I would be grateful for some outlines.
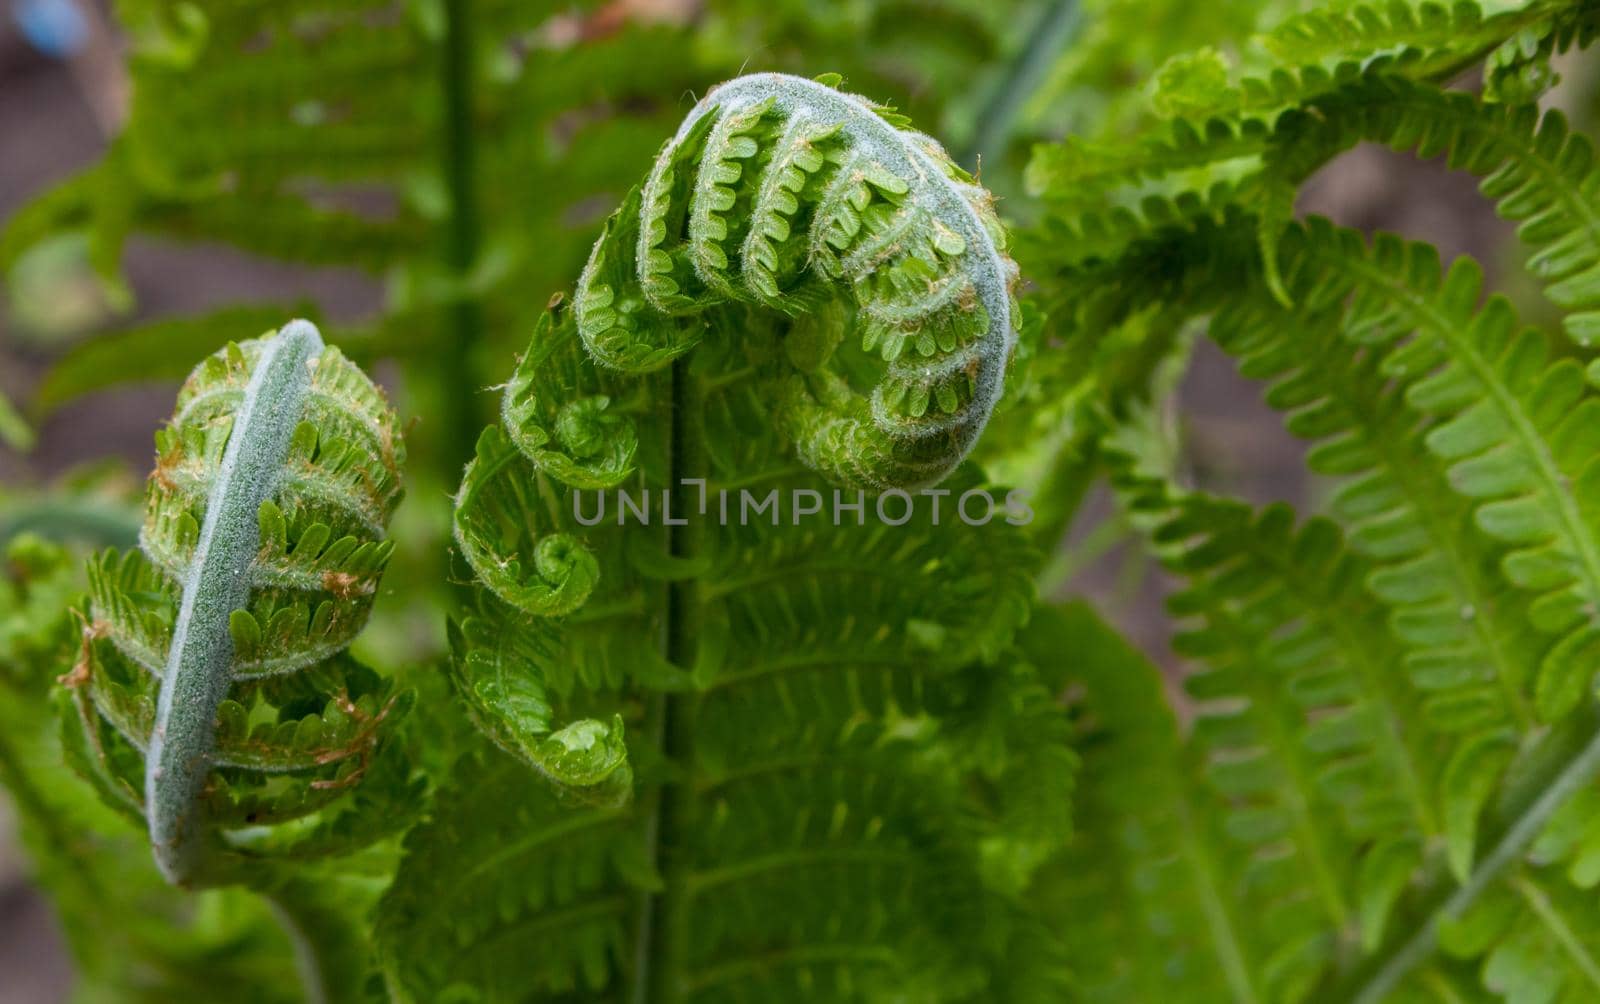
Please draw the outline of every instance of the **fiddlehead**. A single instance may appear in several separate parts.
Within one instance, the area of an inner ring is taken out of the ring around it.
[[[583,343],[598,363],[626,373],[649,373],[688,351],[704,337],[707,309],[743,302],[799,318],[784,347],[794,371],[777,382],[782,422],[805,463],[836,482],[881,489],[937,482],[961,460],[982,430],[1000,394],[1015,335],[1014,265],[1004,254],[1004,235],[987,192],[951,161],[938,144],[886,109],[818,82],[779,74],[756,74],[721,85],[700,102],[659,155],[648,177],[610,220],[580,280],[575,307]],[[852,368],[841,343],[854,337],[864,357]],[[826,309],[833,299],[848,309]]]
[[[335,797],[371,772],[383,727],[403,710],[387,683],[343,653],[365,621],[392,547],[383,530],[402,493],[398,475],[404,452],[396,419],[376,387],[308,322],[295,321],[275,335],[229,346],[198,366],[180,392],[173,420],[157,434],[158,463],[149,483],[139,552],[107,554],[90,564],[91,612],[80,663],[67,679],[78,695],[89,742],[112,789],[144,812],[157,862],[169,880],[183,884],[214,881],[213,844],[258,852],[264,840],[231,832],[320,815],[327,825],[294,828],[303,849],[330,837],[337,845],[353,842],[348,822],[336,819]]]
[[[957,501],[990,493],[976,464],[958,465],[998,394],[1012,336],[1011,273],[987,197],[926,140],[877,107],[807,81],[764,74],[714,90],[605,229],[570,310],[557,303],[537,327],[455,497],[455,538],[477,581],[475,601],[451,626],[453,684],[481,733],[521,763],[486,752],[462,757],[439,812],[407,838],[407,857],[379,912],[386,975],[421,1001],[459,984],[483,993],[684,1002],[914,999],[954,1003],[1023,971],[975,947],[970,921],[1010,909],[990,895],[1021,893],[1065,831],[1065,807],[1024,789],[1026,776],[1061,791],[1076,764],[1042,749],[1065,725],[1039,670],[1009,647],[1032,604],[1034,552],[1012,520]],[[1045,962],[1015,985],[1054,986],[1059,970]],[[458,945],[447,963],[428,964],[421,944]],[[904,491],[951,475],[925,496]],[[497,869],[458,867],[488,856]],[[1058,1000],[1001,992],[998,1000]]]
[[[990,197],[925,136],[887,109],[804,78],[762,73],[723,84],[698,105],[600,235],[579,284],[574,311],[544,317],[503,396],[501,428],[486,429],[456,499],[454,537],[476,576],[497,601],[536,621],[533,633],[505,631],[493,604],[453,633],[458,681],[483,731],[564,786],[610,800],[627,787],[619,723],[584,720],[552,734],[549,687],[567,692],[585,671],[562,652],[569,634],[545,619],[571,615],[587,604],[636,603],[639,586],[618,582],[616,567],[637,564],[637,547],[573,523],[576,492],[664,481],[664,460],[641,472],[641,434],[634,421],[664,396],[662,368],[704,342],[694,365],[728,387],[748,382],[766,414],[746,415],[737,434],[747,465],[780,469],[786,451],[834,483],[878,489],[918,486],[943,479],[968,451],[995,405],[1014,338],[1015,274]],[[610,564],[613,588],[593,596],[603,567]],[[660,662],[642,653],[628,661],[641,666]]]

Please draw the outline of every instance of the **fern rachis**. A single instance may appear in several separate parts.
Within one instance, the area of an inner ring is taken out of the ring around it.
[[[203,884],[237,879],[227,859],[270,843],[229,831],[291,822],[328,808],[329,838],[337,828],[330,796],[360,781],[403,708],[400,698],[342,652],[362,625],[392,546],[380,535],[399,494],[398,467],[403,455],[395,422],[378,391],[306,322],[293,322],[275,336],[229,348],[201,364],[181,394],[174,422],[158,436],[160,462],[151,482],[140,553],[109,554],[91,563],[92,600],[81,660],[69,681],[80,695],[90,750],[112,786],[121,786],[125,743],[144,761],[142,783],[125,789],[126,802],[146,816],[157,861],[171,882]],[[309,850],[319,835],[303,824],[296,838]]]

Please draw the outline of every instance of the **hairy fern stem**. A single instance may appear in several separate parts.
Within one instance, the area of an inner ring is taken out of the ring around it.
[[[265,348],[236,413],[233,428],[185,576],[146,755],[145,795],[151,839],[158,865],[171,882],[187,883],[198,865],[199,802],[210,767],[218,710],[233,681],[234,643],[230,633],[234,611],[246,608],[252,586],[249,570],[260,546],[258,513],[275,485],[311,388],[311,365],[324,346],[316,329],[305,322],[293,322]]]

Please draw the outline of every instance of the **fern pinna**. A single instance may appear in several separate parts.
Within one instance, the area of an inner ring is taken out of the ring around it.
[[[456,689],[500,752],[470,752],[457,766],[432,820],[415,831],[379,922],[387,973],[406,999],[435,1000],[452,987],[478,1000],[1056,1000],[1062,971],[1047,928],[1026,906],[1032,872],[1062,840],[1072,763],[1061,716],[1038,666],[1010,646],[1031,605],[1033,552],[1002,511],[957,515],[959,497],[986,488],[961,460],[995,401],[1012,337],[1011,268],[985,194],[895,113],[817,82],[758,74],[711,91],[605,228],[570,310],[558,305],[540,324],[503,397],[502,424],[485,430],[456,500],[456,539],[479,584],[476,606],[452,627]],[[877,500],[858,485],[891,490],[890,523],[868,518]],[[934,496],[907,493],[955,471]]]
[[[1094,881],[1059,880],[1055,887],[1074,914],[1114,898],[1124,905],[1103,924],[1075,924],[1068,936],[1094,999],[1321,1001],[1590,1000],[1600,991],[1593,954],[1594,796],[1600,776],[1595,670],[1600,632],[1596,526],[1600,526],[1600,414],[1589,347],[1599,290],[1594,197],[1600,183],[1589,141],[1530,102],[1551,82],[1550,55],[1591,40],[1596,9],[1589,3],[1532,3],[1491,16],[1465,2],[1451,8],[1390,4],[1291,19],[1267,36],[1270,65],[1217,79],[1175,72],[1161,83],[1186,118],[1125,143],[1041,148],[1030,177],[1053,208],[1024,251],[1058,310],[1056,335],[1069,342],[1195,318],[1307,441],[1309,467],[1338,480],[1325,514],[1301,521],[1285,505],[1258,507],[1184,488],[1138,408],[1103,409],[1093,423],[1124,506],[1181,586],[1172,601],[1195,719],[1187,737],[1156,700],[1140,709],[1114,670],[1139,661],[1125,647],[1080,670],[1085,762],[1078,819],[1098,821],[1073,853],[1080,865],[1106,864]],[[1465,259],[1445,268],[1431,246],[1290,217],[1298,187],[1329,158],[1363,140],[1435,157],[1474,174],[1528,249],[1528,267],[1562,315],[1558,331],[1529,327],[1503,296],[1484,297],[1482,269]],[[1490,86],[1476,96],[1439,85],[1487,57]],[[1090,647],[1119,648],[1092,619],[1074,613],[1066,631]],[[1174,793],[1153,806],[1121,795],[1134,783]],[[1134,758],[1127,745],[1142,735],[1150,747]]]
[[[344,652],[365,622],[392,547],[383,532],[401,493],[398,473],[405,454],[396,419],[378,389],[305,321],[294,321],[275,334],[229,346],[198,366],[180,393],[174,418],[157,436],[158,464],[150,479],[139,551],[105,553],[90,563],[91,598],[80,660],[66,680],[82,712],[85,762],[109,798],[146,819],[156,860],[169,881],[198,885],[253,879],[249,861],[275,856],[307,857],[360,847],[404,816],[393,806],[376,811],[409,783],[388,737],[410,699]]]

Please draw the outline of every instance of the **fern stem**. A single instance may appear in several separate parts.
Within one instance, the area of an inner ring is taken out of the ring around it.
[[[307,1004],[357,1004],[366,1000],[365,983],[367,972],[363,963],[370,951],[364,925],[354,919],[361,911],[348,911],[348,904],[319,883],[328,883],[328,878],[308,879],[277,874],[256,889],[289,940]]]
[[[1585,747],[1551,782],[1515,822],[1471,877],[1428,914],[1426,921],[1350,999],[1356,1004],[1377,1004],[1388,996],[1408,974],[1434,951],[1440,926],[1446,921],[1461,916],[1527,848],[1540,833],[1552,814],[1573,795],[1600,775],[1600,730],[1597,730]]]
[[[660,747],[669,767],[684,768],[671,774],[659,790],[650,840],[664,876],[664,891],[651,898],[641,919],[633,995],[636,1004],[666,1004],[680,996],[686,960],[688,862],[683,845],[691,813],[695,787],[687,769],[693,758],[695,696],[660,696],[657,723]],[[701,548],[705,521],[697,514],[698,489],[684,484],[685,478],[706,478],[708,471],[701,389],[684,358],[673,363],[669,475],[674,514],[687,524],[668,526],[668,551],[676,559],[691,559]],[[681,668],[692,667],[696,654],[702,598],[698,580],[692,579],[669,584],[664,648],[667,659]]]
[[[1176,806],[1183,833],[1185,863],[1195,882],[1195,887],[1200,896],[1202,910],[1208,922],[1210,940],[1231,992],[1239,1004],[1256,1004],[1262,999],[1251,977],[1253,970],[1246,960],[1242,942],[1238,935],[1235,922],[1218,890],[1220,883],[1211,863],[1211,855],[1200,851],[1202,838],[1195,823],[1193,808],[1187,797],[1180,797]]]
[[[329,999],[326,980],[315,942],[297,920],[292,912],[280,897],[263,893],[263,898],[290,943],[296,969],[304,994],[306,1004],[327,1004]]]
[[[972,135],[959,151],[955,159],[964,166],[977,167],[985,160],[992,169],[1001,162],[1017,116],[1025,103],[1038,87],[1058,54],[1072,37],[1082,20],[1078,0],[1052,0],[1028,34],[1022,53],[1009,63],[1006,73],[987,96],[976,118]]]
[[[476,156],[475,151],[473,79],[475,68],[471,0],[445,0],[446,25],[441,54],[441,82],[444,120],[441,132],[443,166],[449,197],[450,213],[446,232],[445,259],[458,282],[463,283],[476,262],[481,236],[475,185]],[[477,385],[471,369],[483,328],[480,304],[458,288],[448,313],[450,323],[441,328],[439,342],[429,364],[436,399],[432,402],[437,418],[436,458],[443,468],[457,467],[471,458]]]
[[[234,652],[230,625],[233,612],[246,608],[251,588],[249,573],[260,546],[259,511],[270,496],[302,413],[312,378],[308,365],[324,348],[315,326],[295,320],[266,344],[233,417],[232,430],[207,499],[190,564],[182,576],[181,593],[146,755],[145,792],[150,838],[158,866],[170,882],[184,885],[193,879],[200,860],[201,796],[209,772],[217,712],[232,683]]]

